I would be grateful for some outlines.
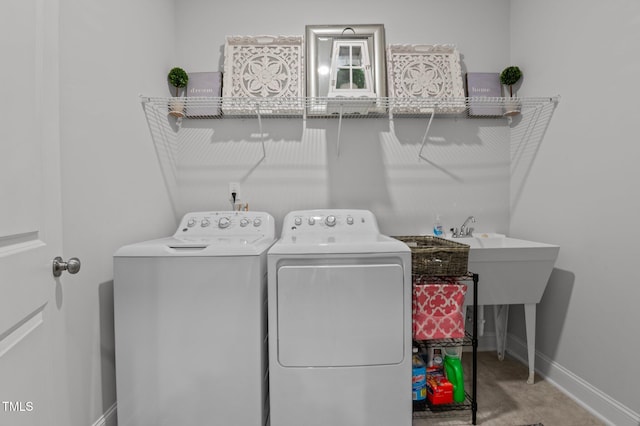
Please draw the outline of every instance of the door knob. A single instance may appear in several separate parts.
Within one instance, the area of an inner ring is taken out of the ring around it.
[[[67,271],[71,274],[75,274],[79,271],[81,267],[81,263],[79,259],[74,257],[70,258],[68,262],[64,262],[62,258],[59,256],[54,258],[52,268],[54,277],[60,277],[63,271]]]

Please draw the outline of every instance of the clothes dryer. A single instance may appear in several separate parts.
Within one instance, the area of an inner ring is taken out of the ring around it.
[[[374,215],[367,210],[307,210],[290,212],[284,219],[281,238],[268,251],[269,356],[271,415],[271,426],[390,426],[410,426],[412,419],[411,374],[411,252],[404,243],[380,234]]]
[[[274,219],[269,214],[261,212],[194,212],[185,215],[174,236],[121,247],[114,255],[114,306],[118,425],[123,426],[200,426],[205,424],[220,425],[263,426],[268,423],[267,326],[267,251],[275,239]]]

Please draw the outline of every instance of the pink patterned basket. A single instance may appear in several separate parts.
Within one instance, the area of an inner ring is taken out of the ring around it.
[[[464,338],[464,317],[463,308],[467,286],[454,278],[443,278],[419,276],[414,278],[412,311],[413,315],[413,338],[417,340],[423,340],[447,338]]]

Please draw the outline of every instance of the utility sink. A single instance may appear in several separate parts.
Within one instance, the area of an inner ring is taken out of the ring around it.
[[[461,238],[452,238],[450,240],[470,245],[469,262],[469,270],[480,274],[477,268],[482,267],[481,263],[488,262],[520,262],[514,272],[521,273],[528,276],[533,273],[537,276],[546,276],[545,284],[553,268],[559,252],[559,246],[550,244],[508,237],[503,234],[489,233],[480,233],[473,237]],[[490,275],[483,278],[485,282]]]
[[[559,246],[550,244],[508,237],[503,234],[491,233],[476,233],[473,237],[459,238],[450,238],[450,240],[469,245],[469,271],[479,274],[480,281],[478,299],[478,305],[539,303],[559,252]]]
[[[478,306],[494,305],[494,317],[495,321],[498,357],[503,360],[506,343],[506,336],[508,317],[508,307],[512,304],[523,304],[525,308],[525,315],[529,364],[529,376],[528,383],[533,383],[534,371],[535,343],[536,304],[540,302],[559,252],[560,246],[508,237],[502,234],[488,233],[477,233],[472,237],[450,239],[470,246],[468,270],[479,275],[478,292]],[[473,296],[471,287],[466,300],[471,301]]]

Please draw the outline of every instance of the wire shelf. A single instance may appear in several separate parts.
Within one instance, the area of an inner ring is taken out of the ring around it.
[[[465,398],[464,402],[435,405],[433,405],[426,401],[416,402],[414,400],[413,414],[413,418],[439,418],[456,417],[467,414],[460,412],[472,409],[473,405],[472,396],[467,392],[465,392]]]
[[[428,340],[413,340],[414,346],[418,347],[421,353],[425,353],[429,347],[449,347],[468,346],[472,346],[473,342],[472,334],[465,332],[465,336],[461,338],[447,338]]]
[[[326,135],[331,135],[335,146],[335,156],[340,157],[343,122],[357,123],[363,119],[388,121],[389,136],[399,142],[396,132],[398,127],[423,122],[425,128],[421,141],[416,140],[416,156],[421,163],[435,167],[456,179],[457,177],[432,161],[428,143],[433,121],[450,121],[454,123],[482,127],[508,127],[519,157],[526,154],[526,147],[540,144],[560,97],[491,98],[485,97],[439,99],[429,98],[307,98],[173,97],[151,97],[143,95],[139,97],[174,209],[181,197],[178,183],[185,177],[185,156],[196,146],[208,146],[213,134],[228,141],[255,125],[257,132],[242,136],[260,149],[251,152],[256,154],[254,168],[278,149],[269,143],[275,140],[266,130],[276,128],[290,129],[301,124],[302,133],[298,141],[314,141],[320,130],[332,128],[332,133],[322,133],[321,143],[329,142]],[[516,100],[520,107],[520,114],[504,118],[504,110]],[[198,162],[215,164],[211,157],[199,157]],[[246,123],[236,126],[233,119],[246,119]],[[519,174],[515,174],[515,182],[524,182]],[[218,147],[230,147],[234,144],[220,143]],[[270,119],[275,126],[264,125]],[[280,124],[276,119],[288,122]],[[233,151],[225,148],[225,154]]]
[[[483,118],[491,117],[500,118],[515,105],[519,106],[521,113],[559,102],[559,97],[534,97],[512,98],[493,97],[453,98],[340,98],[318,97],[287,98],[191,97],[151,97],[141,96],[141,103],[156,108],[169,114],[173,106],[177,105],[182,108],[182,113],[175,115],[181,119],[180,114],[189,119],[216,118],[243,118],[260,116],[266,118],[344,118],[417,117],[441,116]]]

